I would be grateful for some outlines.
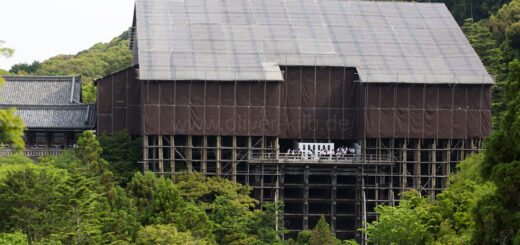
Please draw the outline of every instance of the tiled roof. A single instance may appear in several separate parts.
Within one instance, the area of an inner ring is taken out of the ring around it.
[[[21,106],[17,107],[16,115],[20,116],[24,121],[25,126],[28,128],[41,128],[64,129],[91,129],[95,127],[96,109],[95,104],[79,104],[77,105],[42,106]]]
[[[144,80],[268,80],[279,81],[283,79],[279,66],[333,66],[356,67],[362,82],[444,83],[487,84],[494,83],[474,50],[444,4],[435,3],[389,2],[331,0],[270,0],[266,1],[228,0],[136,0],[135,24],[137,37],[133,42],[138,48],[139,79]]]
[[[96,108],[95,104],[86,104],[80,103],[81,95],[81,81],[79,76],[2,76],[6,81],[0,93],[0,109],[9,108],[13,107],[17,109],[16,115],[20,116],[23,120],[25,125],[28,129],[63,129],[82,130],[95,128],[95,124],[96,116],[95,112]]]
[[[81,91],[81,81],[79,76],[2,76],[7,81],[0,91],[0,104],[23,105],[65,105],[80,101]]]

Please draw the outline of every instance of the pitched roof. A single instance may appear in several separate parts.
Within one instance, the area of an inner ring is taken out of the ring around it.
[[[95,127],[96,109],[95,104],[80,104],[76,105],[43,106],[18,106],[17,109],[16,115],[22,117],[27,128],[41,128],[64,129],[77,129],[81,130],[86,129],[91,129]]]
[[[444,83],[491,84],[493,81],[470,44],[444,4],[329,0],[280,0],[258,1],[234,0],[136,0],[136,25],[137,39],[132,43],[138,46],[139,79],[144,80],[270,80],[279,81],[283,79],[279,65],[356,67],[362,82]]]
[[[7,81],[0,91],[0,104],[23,105],[65,105],[80,101],[81,91],[81,81],[79,76],[2,76]]]
[[[15,107],[17,110],[16,114],[22,118],[26,127],[30,129],[71,129],[80,130],[91,129],[95,127],[95,121],[96,117],[94,104],[84,104],[79,102],[81,98],[81,81],[79,76],[2,76],[6,81],[0,92],[0,109]]]

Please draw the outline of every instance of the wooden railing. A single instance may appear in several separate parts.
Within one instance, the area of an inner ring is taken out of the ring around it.
[[[301,153],[278,153],[278,154],[270,152],[271,153],[257,154],[253,154],[253,159],[257,160],[284,161],[294,161],[317,162],[329,161],[336,162],[361,162],[365,160],[368,162],[377,162],[375,161],[387,162],[391,161],[391,156],[384,154],[380,156],[377,155],[367,154],[365,158],[362,154],[323,154]]]
[[[25,156],[30,157],[39,157],[43,156],[48,155],[56,156],[61,154],[64,150],[62,149],[25,149],[20,152]],[[18,153],[18,152],[12,149],[4,148],[0,150],[0,156],[6,156]]]

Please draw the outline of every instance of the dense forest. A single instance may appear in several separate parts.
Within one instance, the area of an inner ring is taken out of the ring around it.
[[[355,241],[340,241],[334,237],[325,220],[321,219],[313,230],[301,232],[296,240],[281,241],[280,236],[284,230],[278,219],[283,202],[261,205],[249,196],[250,188],[222,179],[205,177],[199,174],[175,176],[172,180],[149,173],[141,174],[136,159],[140,159],[140,141],[123,132],[114,135],[96,137],[85,131],[74,150],[59,156],[43,157],[38,163],[19,155],[0,157],[0,244],[286,244],[355,244]],[[435,199],[419,196],[417,192],[405,192],[398,206],[377,206],[378,220],[365,226],[362,231],[372,243],[387,244],[520,244],[520,61],[520,0],[444,0],[446,4],[463,30],[489,72],[497,78],[494,93],[494,133],[485,140],[486,151],[460,163],[456,174],[451,177],[449,187]],[[91,85],[94,79],[126,67],[130,64],[129,35],[127,31],[107,43],[100,43],[75,55],[59,55],[42,62],[15,65],[8,71],[13,74],[68,75],[81,74],[84,88],[83,100],[90,102],[95,101],[95,88]],[[17,146],[23,146],[19,136],[24,130],[10,112],[0,110],[1,131],[0,141]],[[2,55],[10,55],[10,49],[0,49]]]

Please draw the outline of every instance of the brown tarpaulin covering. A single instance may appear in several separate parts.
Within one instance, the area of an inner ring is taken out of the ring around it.
[[[387,138],[481,138],[491,134],[491,90],[489,85],[371,84],[355,82],[357,72],[352,68],[330,67],[283,67],[285,82],[246,81],[234,82],[196,81],[138,81],[134,67],[106,77],[98,82],[98,133],[118,131],[125,128],[132,134],[165,135],[218,135],[273,136],[295,139],[332,139]]]

